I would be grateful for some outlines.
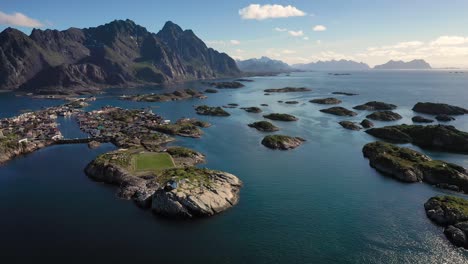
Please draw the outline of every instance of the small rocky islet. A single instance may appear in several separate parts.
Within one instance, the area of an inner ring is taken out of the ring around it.
[[[237,177],[229,173],[202,168],[192,167],[204,161],[204,156],[192,150],[180,147],[172,147],[163,152],[150,152],[140,149],[122,149],[100,155],[86,167],[85,172],[91,178],[98,181],[119,186],[119,197],[134,200],[140,207],[149,208],[156,214],[174,218],[189,218],[209,216],[219,213],[237,204],[239,200],[239,193],[242,183]]]
[[[139,102],[164,102],[171,101],[184,100],[193,98],[204,99],[207,97],[199,92],[195,90],[191,89],[183,89],[185,90],[175,91],[172,93],[166,93],[158,94],[150,93],[152,94],[134,95],[126,95],[119,97],[123,100],[127,100]]]
[[[454,117],[444,114],[440,114],[442,115],[438,115],[434,118],[437,120],[441,122],[448,122],[456,120]]]
[[[249,113],[260,113],[263,111],[258,107],[243,107],[240,109],[244,110]]]
[[[366,116],[368,119],[380,121],[396,121],[402,119],[402,116],[397,113],[387,110],[383,111],[378,111],[373,113]]]
[[[265,136],[261,142],[261,144],[268,148],[278,150],[288,150],[296,148],[303,144],[306,140],[300,137],[293,137],[285,135],[267,135],[269,136]]]
[[[279,113],[270,113],[272,114],[263,115],[263,117],[271,120],[282,121],[288,122],[300,120],[298,118],[294,116],[289,114]]]
[[[206,83],[209,85],[214,87],[218,89],[237,89],[245,87],[245,85],[237,81],[234,81],[230,82],[216,82]]]
[[[353,109],[359,110],[376,111],[393,110],[397,108],[397,106],[396,105],[383,102],[375,101],[371,101],[364,104],[353,107]]]
[[[433,115],[461,115],[468,114],[468,110],[464,108],[447,104],[441,103],[421,102],[419,102],[411,109],[415,112]]]
[[[222,107],[215,107],[204,105],[199,105],[201,106],[196,106],[195,109],[196,113],[200,115],[215,116],[221,116],[223,117],[230,116],[230,114],[224,110],[223,109]]]
[[[351,96],[355,96],[359,94],[347,92],[332,92],[332,94],[339,95]]]
[[[411,143],[422,148],[439,150],[458,153],[468,153],[468,133],[459,130],[452,126],[442,125],[429,125],[425,126],[421,125],[403,125],[389,126],[368,129],[365,132],[373,136],[390,142],[403,144],[407,143]]]
[[[331,98],[325,98],[315,99],[309,100],[309,102],[317,104],[326,104],[324,105],[338,104],[342,103],[342,101],[336,98],[329,97]]]
[[[420,116],[415,116],[411,118],[414,123],[432,123],[435,121],[431,119],[430,119]]]
[[[172,135],[176,135],[186,137],[200,138],[203,134],[203,131],[199,128],[206,128],[212,125],[211,124],[194,118],[183,118],[178,120],[174,123],[160,124],[149,126],[154,130],[163,133]]]
[[[357,114],[357,113],[347,109],[343,107],[332,107],[330,108],[318,110],[321,112],[335,115],[340,116],[350,116],[350,117],[358,115]]]
[[[364,119],[364,120],[360,122],[360,124],[362,127],[367,129],[370,128],[374,127],[374,123],[367,119]]]
[[[447,196],[439,196],[430,198],[424,205],[426,215],[431,221],[440,226],[444,227],[444,233],[447,238],[454,246],[468,249],[468,200],[458,197],[445,195]]]
[[[390,143],[380,142],[373,142],[365,145],[362,150],[365,157],[369,159],[370,165],[377,170],[398,180],[404,182],[412,183],[417,182],[424,182],[444,188],[456,191],[468,192],[468,175],[466,171],[463,167],[454,164],[432,159],[425,155],[409,148],[399,147]]]
[[[350,130],[358,131],[362,129],[362,128],[358,123],[349,121],[340,121],[339,124],[344,128]]]
[[[279,131],[279,128],[267,121],[259,121],[249,124],[248,125],[248,126],[256,129],[263,132],[272,132]]]
[[[306,92],[313,91],[309,88],[303,87],[296,88],[298,87],[285,87],[283,88],[279,88],[265,89],[264,92],[267,93],[282,93],[299,92]]]

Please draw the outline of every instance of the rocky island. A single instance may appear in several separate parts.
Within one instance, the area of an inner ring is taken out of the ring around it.
[[[200,115],[219,116],[229,116],[231,115],[220,107],[212,107],[205,105],[200,105],[202,106],[197,106],[195,109],[196,113]]]
[[[174,123],[166,123],[160,124],[148,125],[148,128],[152,129],[152,130],[171,135],[176,135],[186,137],[200,138],[203,134],[203,131],[199,128],[206,128],[212,125],[208,123],[194,118],[183,118],[178,120]]]
[[[264,115],[263,117],[271,120],[282,121],[286,121],[288,122],[293,121],[297,121],[298,119],[298,118],[294,116],[289,114],[275,113],[270,113],[272,114]]]
[[[398,125],[396,126],[389,126],[378,128],[372,128],[365,131],[367,133],[375,137],[395,143],[411,143],[420,147],[423,148],[462,153],[468,153],[468,133],[457,130],[454,126],[434,125],[423,126],[421,125]]]
[[[468,176],[466,170],[460,166],[442,161],[437,160],[433,160],[427,156],[409,148],[399,147],[389,143],[379,142],[373,142],[365,145],[363,149],[364,156],[369,159],[370,165],[377,170],[398,180],[409,183],[418,182],[424,182],[444,188],[457,191],[468,192]]]
[[[338,104],[342,103],[342,101],[336,98],[323,98],[319,99],[313,99],[308,102],[319,104],[324,104],[328,105],[333,104]]]
[[[374,127],[374,123],[367,119],[363,119],[365,120],[361,121],[360,125],[364,128],[366,128],[366,129]]]
[[[461,115],[468,114],[468,110],[460,107],[447,104],[440,103],[422,102],[418,102],[412,109],[413,111],[426,114],[437,115]]]
[[[344,128],[350,130],[358,131],[362,129],[362,127],[358,124],[354,122],[348,121],[340,121],[339,124]]]
[[[118,197],[134,200],[140,207],[149,208],[157,214],[169,217],[186,218],[209,216],[219,213],[237,204],[242,183],[237,177],[229,173],[201,168],[193,167],[193,165],[204,161],[203,155],[188,149],[179,147],[170,148],[165,152],[150,152],[140,149],[117,150],[99,156],[86,167],[85,172],[91,179],[119,186]]]
[[[332,92],[332,94],[339,95],[351,96],[355,96],[359,94],[347,92]]]
[[[343,107],[332,107],[330,108],[318,110],[321,112],[335,115],[340,116],[356,116],[357,114],[357,113],[347,109]]]
[[[264,92],[269,93],[281,93],[298,92],[307,92],[312,90],[310,88],[302,87],[299,88],[295,87],[284,87],[286,88],[269,89],[265,89]]]
[[[437,120],[441,122],[448,122],[456,120],[454,117],[448,115],[442,114],[440,115],[438,115],[434,118]]]
[[[468,250],[468,200],[458,197],[448,196],[431,197],[424,205],[427,217],[432,221],[438,225],[444,227],[444,233],[448,240],[454,245],[458,247],[462,247]]]
[[[213,86],[218,89],[236,89],[244,87],[245,85],[237,81],[232,81],[234,82],[215,82],[207,83],[211,86]]]
[[[283,135],[267,135],[269,136],[265,136],[261,143],[263,145],[267,147],[272,149],[287,150],[296,148],[301,145],[305,142],[305,139],[298,137],[294,137]]]
[[[255,122],[247,125],[250,127],[252,127],[260,131],[265,132],[272,132],[279,131],[279,128],[275,126],[271,123],[267,121],[257,121],[259,122]]]
[[[384,121],[396,121],[402,119],[402,116],[397,113],[390,111],[378,111],[366,116],[368,118],[373,120]]]
[[[209,89],[207,89],[203,92],[208,93],[218,93],[219,91],[215,89],[207,88]]]
[[[263,111],[258,107],[242,107],[241,109],[245,110],[246,112],[253,113],[260,113]]]
[[[393,110],[397,108],[397,106],[393,104],[389,104],[384,102],[375,101],[371,101],[364,104],[353,107],[353,109],[359,110],[376,111],[389,110]]]
[[[194,98],[203,99],[207,97],[199,92],[195,90],[189,89],[179,91],[175,91],[172,93],[153,94],[135,95],[127,95],[121,96],[121,99],[126,100],[141,102],[162,102],[182,100]]]
[[[431,119],[430,119],[420,116],[415,116],[411,118],[414,123],[432,123],[435,121]]]

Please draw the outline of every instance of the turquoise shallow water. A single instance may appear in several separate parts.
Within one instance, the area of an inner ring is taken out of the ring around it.
[[[92,151],[85,145],[53,146],[14,160],[0,168],[0,255],[11,263],[25,263],[47,259],[50,263],[64,261],[136,262],[215,263],[467,263],[467,251],[452,247],[445,239],[440,228],[435,226],[425,217],[423,204],[429,197],[448,192],[423,184],[404,184],[385,177],[374,171],[362,156],[362,145],[375,139],[363,132],[343,130],[336,122],[343,120],[361,121],[367,112],[363,111],[355,118],[336,117],[319,112],[323,106],[307,103],[311,99],[331,96],[334,91],[356,92],[361,95],[352,97],[340,96],[346,108],[372,100],[380,100],[399,105],[397,111],[405,118],[397,123],[411,123],[412,107],[418,101],[446,102],[468,108],[468,74],[452,74],[441,71],[422,72],[414,71],[374,72],[356,72],[348,76],[332,76],[325,73],[295,73],[290,76],[259,77],[240,90],[222,90],[206,99],[161,103],[138,103],[117,100],[116,95],[138,92],[156,91],[162,87],[109,90],[87,109],[96,109],[107,104],[130,108],[153,107],[154,111],[172,120],[185,116],[194,117],[193,104],[220,105],[236,102],[242,106],[256,106],[266,102],[270,107],[263,107],[264,112],[282,112],[297,115],[301,120],[291,123],[274,122],[282,129],[279,133],[304,137],[308,141],[298,149],[286,152],[269,150],[260,145],[263,134],[245,125],[260,119],[262,115],[247,113],[239,109],[227,109],[232,117],[199,117],[213,124],[201,139],[178,138],[178,144],[193,148],[206,154],[209,161],[204,166],[234,173],[244,181],[240,203],[229,211],[211,218],[192,221],[173,221],[153,216],[150,212],[139,209],[131,202],[117,199],[114,187],[92,182],[83,174],[83,167],[97,155],[116,148],[108,143]],[[33,109],[61,103],[57,101],[35,100],[3,93],[0,97],[0,117],[16,115],[21,109]],[[263,89],[306,85],[314,90],[309,93],[264,95]],[[468,156],[462,155],[423,151],[432,157],[449,161],[468,167]],[[82,135],[72,120],[62,119],[61,128],[66,136],[74,137]],[[187,87],[198,89],[207,88],[198,81],[163,88],[172,89]],[[461,130],[468,131],[468,117],[464,116],[451,123]],[[293,105],[279,104],[277,100],[298,100],[301,104]]]

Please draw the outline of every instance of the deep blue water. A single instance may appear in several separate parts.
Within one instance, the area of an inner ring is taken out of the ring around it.
[[[307,138],[307,143],[295,150],[286,152],[270,150],[259,144],[264,135],[245,124],[262,119],[260,114],[247,113],[239,109],[228,109],[232,117],[199,117],[213,124],[201,139],[178,138],[178,144],[193,148],[206,154],[208,161],[204,166],[234,173],[244,182],[240,204],[216,217],[190,221],[173,221],[157,217],[116,196],[114,187],[93,182],[84,175],[83,169],[95,156],[116,148],[108,143],[92,151],[85,145],[66,145],[50,147],[11,161],[0,168],[0,257],[10,263],[27,263],[47,260],[51,263],[67,262],[135,263],[144,261],[182,263],[467,263],[467,251],[452,247],[443,236],[442,229],[433,225],[425,216],[423,205],[428,198],[448,192],[423,184],[404,184],[385,177],[373,170],[362,156],[362,145],[375,139],[365,133],[344,130],[336,123],[341,120],[361,121],[368,112],[364,111],[354,118],[337,117],[319,112],[324,106],[307,103],[311,98],[329,97],[334,90],[360,93],[353,97],[339,96],[346,108],[374,99],[396,104],[404,119],[396,123],[411,123],[412,107],[418,101],[446,102],[468,108],[468,74],[452,74],[441,71],[373,71],[353,73],[349,76],[331,76],[326,73],[295,73],[290,76],[259,77],[240,90],[222,90],[216,94],[208,94],[209,99],[159,103],[138,103],[118,100],[117,95],[188,87],[202,90],[206,88],[201,82],[182,83],[169,87],[150,87],[137,89],[111,89],[90,106],[87,110],[113,105],[129,108],[153,107],[153,111],[173,120],[185,116],[194,118],[193,104],[220,105],[236,102],[242,106],[256,106],[267,102],[264,112],[281,112],[293,114],[301,119],[297,122],[287,123],[275,122],[281,129],[280,133]],[[23,109],[34,109],[61,103],[60,101],[37,100],[1,93],[0,98],[0,118],[15,115]],[[314,90],[309,93],[264,95],[263,89],[306,85]],[[468,156],[462,155],[423,151],[429,155],[468,167]],[[70,138],[82,135],[73,120],[60,119],[62,132]],[[464,116],[451,123],[461,130],[468,131],[468,117]],[[277,100],[299,100],[299,105],[279,104]]]

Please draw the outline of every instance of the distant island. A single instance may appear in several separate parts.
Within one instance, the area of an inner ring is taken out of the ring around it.
[[[382,69],[403,70],[411,70],[420,69],[418,70],[432,69],[431,65],[425,61],[423,60],[414,60],[407,62],[401,61],[396,61],[390,60],[390,61],[384,64],[375,66],[374,69]]]
[[[226,54],[210,48],[190,30],[183,30],[169,20],[159,32],[155,34],[127,19],[128,20],[116,20],[104,25],[84,29],[72,28],[63,31],[34,29],[29,36],[16,29],[8,28],[0,33],[0,90],[17,90],[39,94],[82,94],[93,93],[104,87],[124,87],[197,79],[206,79],[239,76],[241,73],[233,59]]]
[[[236,62],[240,70],[244,72],[255,73],[285,73],[290,72],[295,70],[291,66],[284,62],[279,60],[274,60],[264,56],[258,59],[254,58],[246,60],[237,60]]]
[[[358,70],[369,70],[370,68],[368,65],[362,62],[358,62],[350,60],[333,60],[329,61],[321,61],[304,64],[296,64],[292,65],[292,67],[299,70],[308,71],[335,71]]]

